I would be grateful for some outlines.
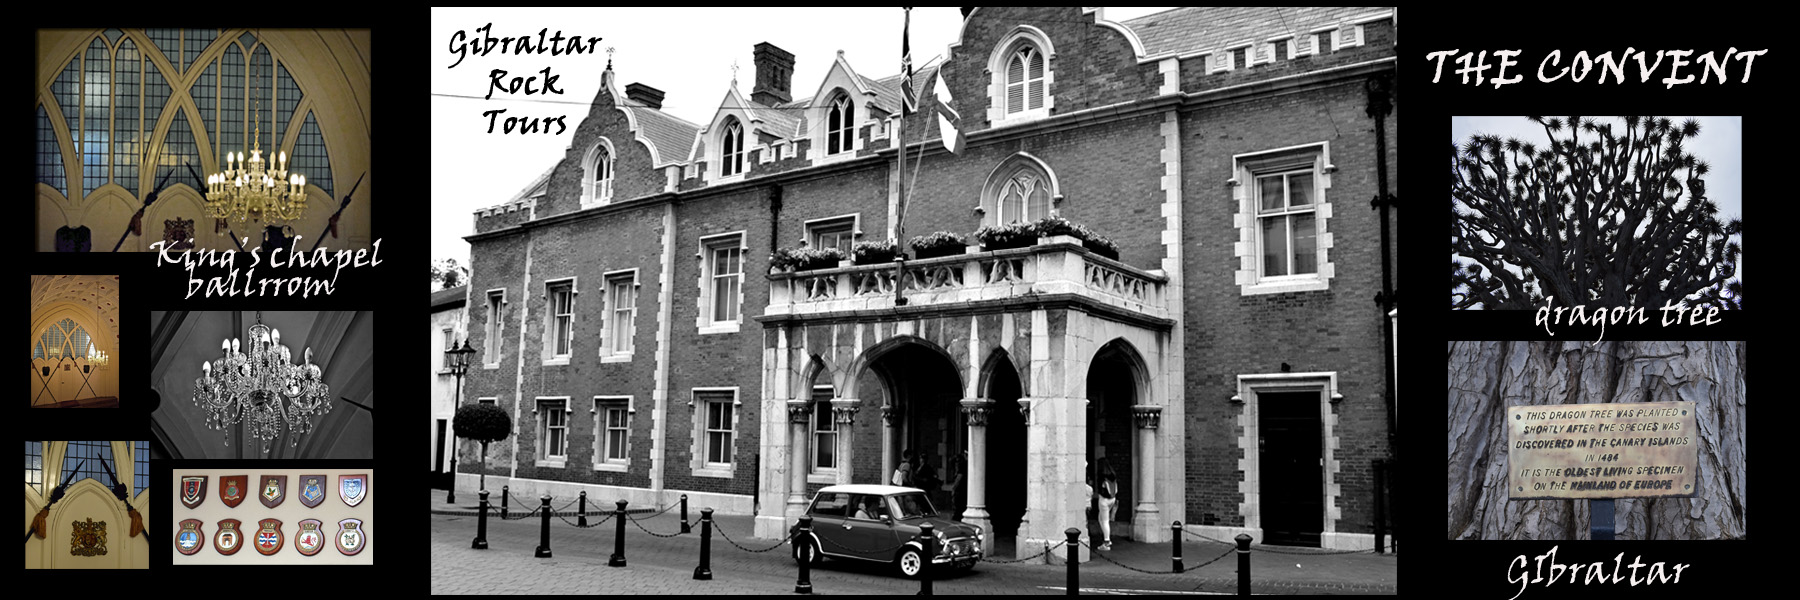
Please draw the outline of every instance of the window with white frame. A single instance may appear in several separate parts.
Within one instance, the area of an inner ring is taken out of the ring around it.
[[[832,386],[814,386],[812,394],[813,411],[812,426],[812,459],[811,464],[813,471],[835,470],[837,466],[836,452],[837,430],[832,413],[831,400],[834,392]]]
[[[1235,253],[1240,262],[1236,280],[1244,294],[1252,294],[1326,290],[1335,272],[1329,259],[1332,240],[1328,225],[1331,214],[1329,195],[1332,171],[1328,143],[1320,143],[1235,156],[1234,194],[1240,206],[1236,223],[1241,231]]]
[[[856,234],[857,215],[846,215],[846,216],[815,220],[806,222],[807,241],[814,249],[837,248],[849,256]]]
[[[739,232],[702,239],[701,248],[702,269],[700,326],[705,327],[718,327],[717,331],[733,331],[741,321],[740,307],[744,265],[743,233]]]
[[[582,202],[584,206],[609,203],[612,199],[613,181],[613,155],[609,139],[601,138],[589,153],[584,162],[585,171],[583,181]]]
[[[596,432],[595,467],[600,470],[621,470],[630,463],[629,454],[631,409],[630,404],[631,398],[627,396],[595,396],[595,405]]]
[[[501,337],[503,332],[502,319],[502,310],[505,304],[504,295],[504,290],[490,290],[488,294],[487,313],[487,321],[485,331],[483,359],[484,365],[491,366],[498,366],[500,359]]]
[[[703,467],[713,469],[730,469],[734,460],[734,444],[736,409],[736,389],[721,390],[694,390],[696,407],[700,414],[700,431],[702,436],[700,447]]]
[[[1016,222],[1029,222],[1050,216],[1055,206],[1055,186],[1053,180],[1040,161],[1022,152],[1007,160],[992,172],[983,192],[984,225],[1003,225]]]
[[[572,352],[573,321],[574,313],[573,305],[576,293],[574,279],[553,280],[546,283],[546,298],[547,302],[546,323],[547,361],[566,361]]]
[[[1022,44],[1007,58],[1006,69],[1006,113],[1010,115],[1043,108],[1045,95],[1045,56],[1034,44]]]
[[[539,436],[537,458],[540,466],[563,466],[567,458],[568,430],[567,397],[553,399],[539,398],[537,402],[538,432]]]
[[[827,154],[837,154],[850,151],[854,148],[854,131],[855,121],[853,105],[847,96],[840,95],[832,103],[827,116]]]
[[[633,350],[634,321],[637,292],[636,270],[607,275],[606,280],[607,307],[605,326],[605,353],[612,355],[629,355]]]
[[[721,161],[719,173],[721,177],[729,177],[741,174],[744,169],[744,132],[740,123],[734,119],[730,119],[724,129],[720,153]]]
[[[491,397],[484,397],[478,399],[478,404],[491,405],[497,405],[497,398]]]

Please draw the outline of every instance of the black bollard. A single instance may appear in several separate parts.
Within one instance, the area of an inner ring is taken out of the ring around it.
[[[1174,573],[1184,573],[1184,568],[1182,554],[1183,528],[1180,521],[1175,521],[1172,525],[1172,568]]]
[[[710,569],[710,536],[712,529],[711,508],[702,509],[702,532],[700,548],[701,549],[700,562],[694,573],[694,580],[712,580],[712,573]]]
[[[509,517],[508,511],[510,493],[509,490],[509,486],[503,484],[502,503],[502,519],[505,520]]]
[[[1238,574],[1239,580],[1238,595],[1250,595],[1250,554],[1249,545],[1253,538],[1245,534],[1239,534],[1234,538],[1238,545]]]
[[[680,516],[681,520],[680,529],[680,533],[684,534],[692,532],[689,522],[688,505],[688,500],[686,495],[682,494],[680,498]]]
[[[542,516],[541,542],[534,555],[538,558],[548,558],[552,557],[549,535],[549,523],[550,515],[552,510],[550,506],[551,498],[547,493],[542,496],[542,506],[541,508]]]
[[[472,549],[487,549],[488,545],[485,538],[486,528],[486,516],[489,506],[487,499],[489,492],[485,490],[479,491],[480,501],[480,511],[478,521],[478,533],[472,544]]]
[[[453,455],[452,460],[450,474],[450,484],[446,499],[446,504],[454,504],[454,478],[456,471],[457,460]]]
[[[586,501],[587,493],[583,490],[579,495],[578,520],[578,526],[585,527],[588,525],[586,518]]]
[[[933,595],[931,576],[931,567],[933,558],[935,554],[934,547],[935,543],[934,526],[929,522],[921,524],[920,536],[924,545],[919,575],[921,584],[920,595]]]
[[[627,567],[623,538],[625,531],[626,510],[627,500],[621,499],[617,501],[617,509],[615,517],[617,524],[615,535],[615,550],[608,563],[611,567]]]
[[[810,581],[809,563],[811,562],[813,549],[810,543],[812,527],[812,517],[803,515],[799,520],[799,532],[794,539],[799,565],[799,574],[794,593],[811,594],[813,590]]]
[[[1075,528],[1068,528],[1065,532],[1067,538],[1068,558],[1067,595],[1079,595],[1078,574],[1080,539],[1080,531]]]

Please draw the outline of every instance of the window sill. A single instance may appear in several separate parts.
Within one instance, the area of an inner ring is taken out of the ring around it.
[[[568,365],[570,361],[567,355],[544,360],[542,363],[543,366],[559,366]]]
[[[807,474],[806,481],[809,484],[826,484],[828,485],[837,483],[837,473],[833,470],[825,470]]]
[[[485,370],[496,370],[500,368],[499,363],[484,363],[482,367]]]
[[[709,467],[693,469],[692,475],[696,477],[727,478],[732,478],[736,475],[731,465],[718,465]]]
[[[540,459],[535,461],[534,466],[546,468],[566,468],[566,457],[562,458]]]
[[[698,334],[702,335],[732,333],[736,333],[740,332],[741,322],[726,322],[716,323],[700,326],[698,330]]]
[[[1241,286],[1241,295],[1256,295],[1329,290],[1329,282],[1322,277],[1309,277],[1305,278],[1263,280],[1257,283]]]
[[[595,465],[594,470],[604,472],[614,472],[625,473],[629,472],[629,462],[620,463],[608,462]]]
[[[633,353],[622,353],[624,354],[603,355],[601,358],[601,363],[627,363],[631,361],[633,357]]]

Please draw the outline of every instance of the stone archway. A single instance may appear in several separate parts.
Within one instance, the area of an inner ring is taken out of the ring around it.
[[[993,536],[1003,546],[1016,537],[1021,521],[1026,512],[1026,471],[1017,467],[1026,463],[1026,424],[1020,401],[1024,395],[1023,382],[1011,356],[1003,349],[996,349],[983,366],[984,379],[980,395],[990,403],[986,407],[985,445],[982,449],[982,498]]]
[[[857,393],[864,398],[884,398],[879,432],[872,427],[860,428],[856,438],[855,455],[868,457],[858,465],[881,475],[869,483],[889,483],[906,450],[914,450],[914,459],[908,464],[912,471],[912,485],[926,490],[941,514],[953,515],[957,508],[952,491],[942,487],[954,480],[957,456],[967,450],[968,440],[966,422],[959,407],[963,397],[963,383],[954,360],[934,344],[918,338],[901,337],[885,342],[869,351],[861,367],[877,376],[857,378]],[[876,456],[883,458],[878,469],[868,469]],[[924,480],[922,468],[930,471],[933,484]]]

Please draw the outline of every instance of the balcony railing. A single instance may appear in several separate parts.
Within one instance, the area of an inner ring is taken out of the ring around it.
[[[1037,245],[1027,248],[970,252],[963,255],[908,261],[899,276],[909,307],[937,306],[1049,296],[1074,297],[1159,319],[1168,319],[1165,301],[1167,278],[1159,272],[1149,272],[1089,252],[1073,237],[1059,236],[1040,239]],[[894,309],[896,267],[891,263],[770,274],[770,303],[764,315],[801,315]]]

